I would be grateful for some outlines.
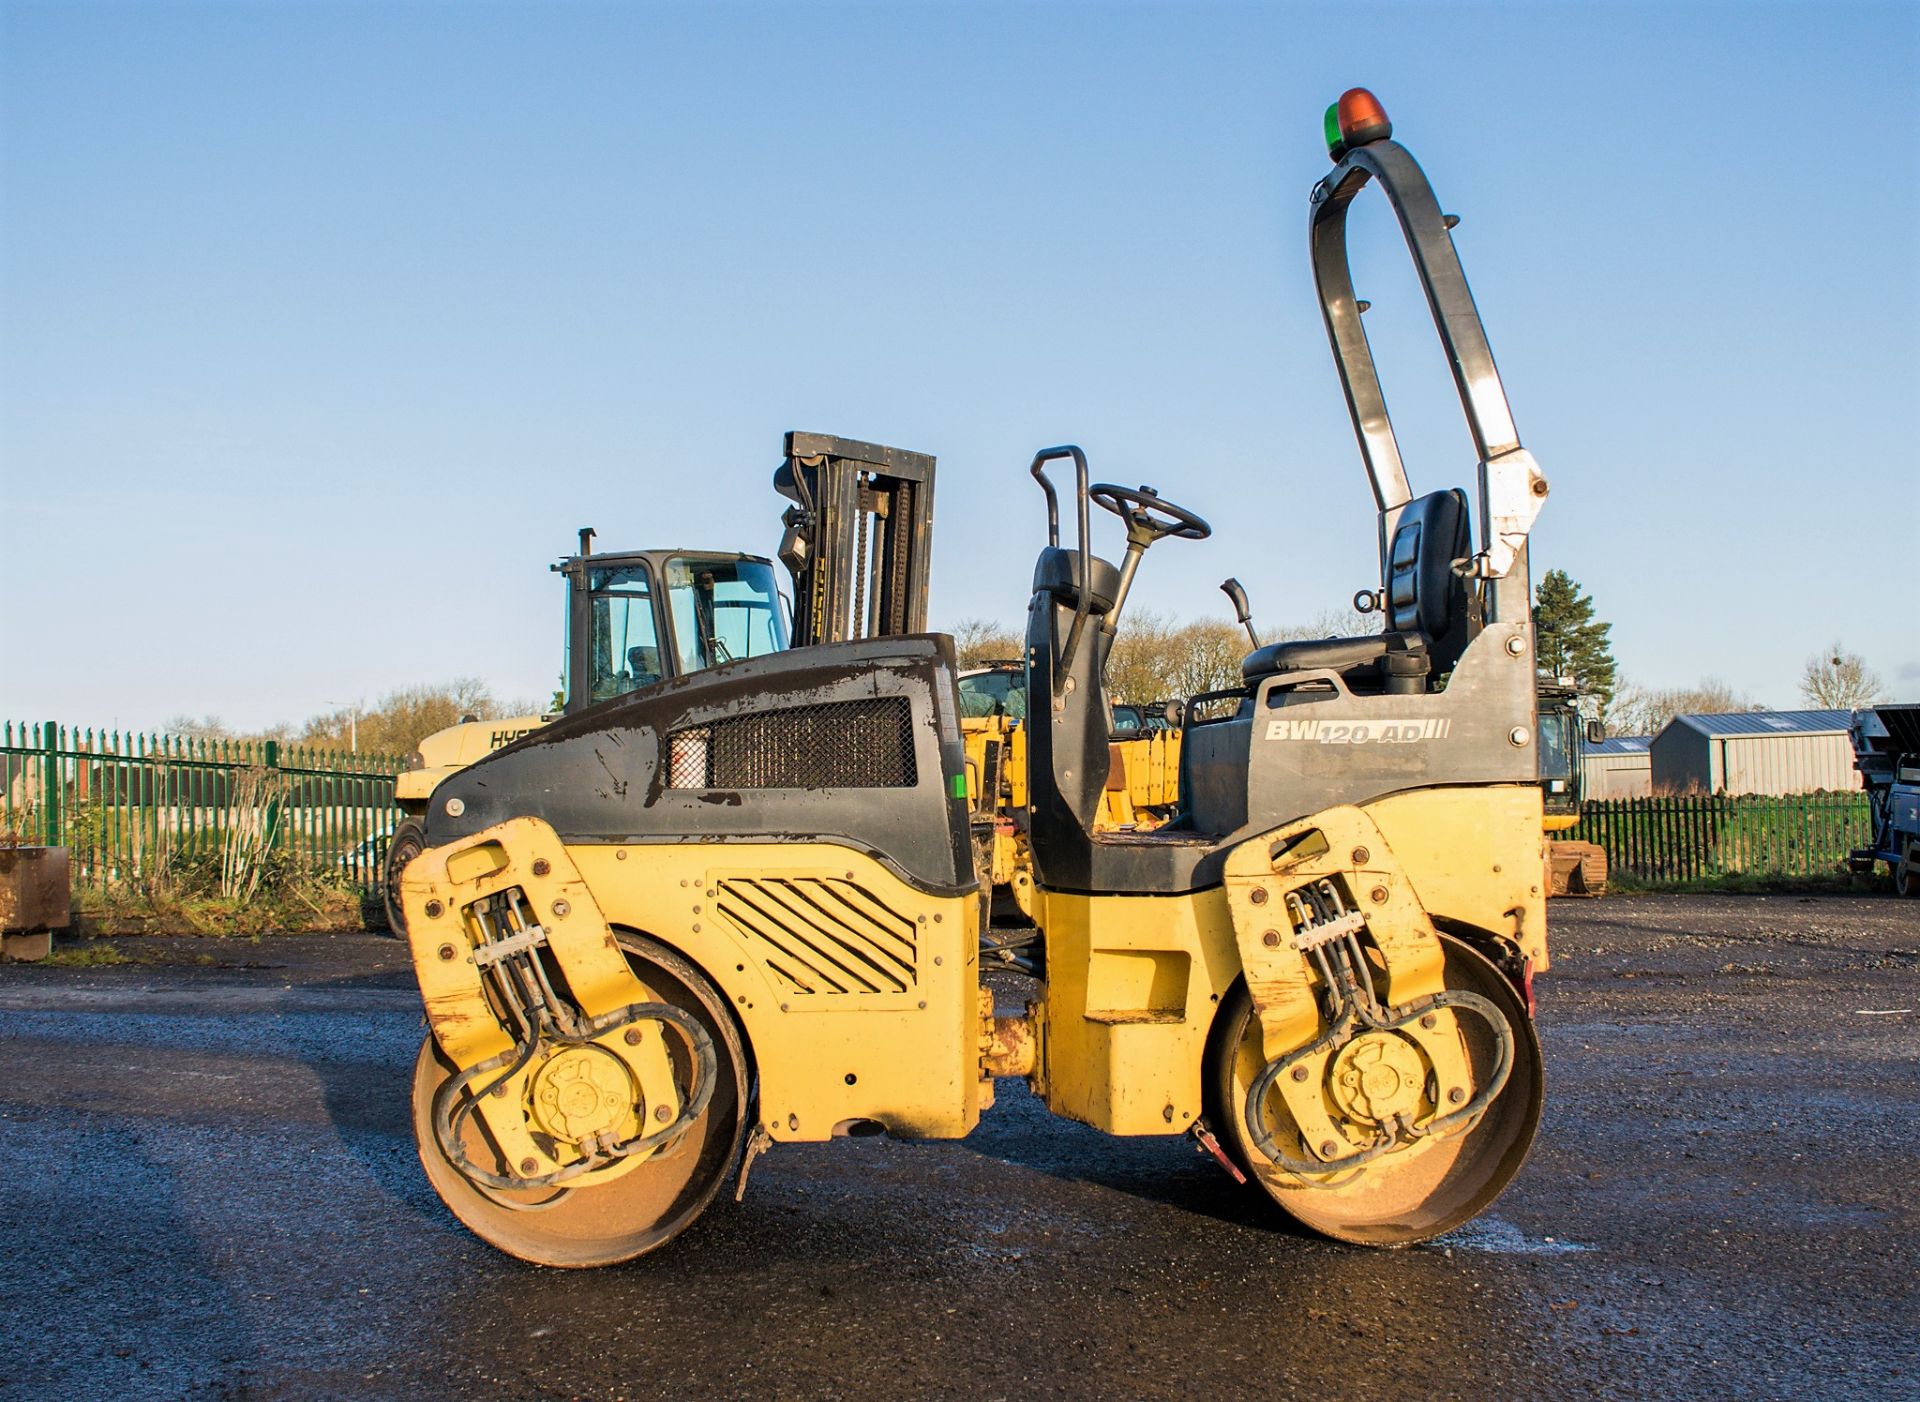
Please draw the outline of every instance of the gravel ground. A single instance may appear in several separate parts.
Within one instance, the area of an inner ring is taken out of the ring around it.
[[[423,1026],[400,945],[372,936],[116,941],[129,966],[0,968],[0,1151],[7,1166],[0,1201],[0,1395],[475,1396],[1213,1394],[1920,1397],[1915,1171],[1920,1134],[1920,902],[1840,897],[1614,897],[1553,906],[1555,969],[1539,981],[1549,1107],[1532,1161],[1492,1212],[1444,1243],[1391,1254],[1343,1248],[1292,1234],[1181,1140],[1115,1140],[1052,1118],[1011,1082],[974,1136],[950,1145],[855,1141],[780,1148],[757,1164],[745,1203],[723,1202],[665,1252],[616,1270],[572,1274],[525,1267],[478,1243],[444,1211],[419,1172],[406,1115],[407,1075]]]

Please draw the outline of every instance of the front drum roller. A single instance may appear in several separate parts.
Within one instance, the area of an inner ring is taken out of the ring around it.
[[[1253,1184],[1295,1221],[1331,1239],[1368,1246],[1406,1246],[1438,1236],[1474,1218],[1494,1201],[1524,1163],[1538,1126],[1543,1098],[1542,1053],[1532,1022],[1513,985],[1485,957],[1456,939],[1442,935],[1444,989],[1491,1003],[1507,1023],[1510,1064],[1504,1085],[1480,1115],[1462,1128],[1405,1145],[1334,1173],[1307,1174],[1275,1162],[1260,1150],[1246,1114],[1249,1093],[1268,1066],[1260,1023],[1244,980],[1225,999],[1210,1043],[1206,1079],[1208,1118]],[[1497,1080],[1502,1054],[1500,1040],[1482,1016],[1458,1018],[1475,1086]],[[1299,1135],[1277,1086],[1264,1097],[1267,1138],[1283,1144]],[[1384,1060],[1398,1050],[1383,1034],[1374,1034],[1377,1046],[1357,1049]]]
[[[434,1189],[458,1219],[483,1240],[509,1254],[536,1264],[572,1268],[598,1267],[629,1260],[659,1248],[691,1224],[710,1203],[738,1159],[746,1130],[751,1084],[745,1049],[732,1017],[705,977],[679,954],[647,937],[616,931],[616,938],[634,973],[653,998],[684,1011],[705,1030],[715,1048],[716,1077],[707,1107],[671,1145],[606,1181],[507,1191],[477,1184],[450,1161],[436,1136],[433,1119],[436,1096],[457,1074],[430,1034],[416,1062],[412,1096],[414,1131],[421,1160]],[[459,1143],[470,1162],[490,1175],[512,1172],[476,1115],[461,1120]],[[686,1038],[669,1030],[665,1037],[677,1082],[692,1084],[696,1057]]]

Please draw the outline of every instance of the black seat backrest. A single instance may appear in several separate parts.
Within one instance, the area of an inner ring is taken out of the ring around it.
[[[1047,594],[1070,611],[1077,608],[1080,591],[1081,558],[1078,552],[1058,547],[1048,547],[1041,551],[1036,563],[1033,585],[1034,592]],[[1093,587],[1088,601],[1090,616],[1103,616],[1110,612],[1118,589],[1119,571],[1115,566],[1097,556],[1088,556]]]
[[[1466,497],[1458,488],[1426,494],[1409,502],[1403,510],[1391,543],[1385,605],[1387,631],[1422,634],[1432,644],[1451,633],[1457,618],[1465,612],[1466,582],[1452,571],[1453,562],[1472,553]]]
[[[1477,626],[1471,616],[1473,597],[1469,581],[1453,572],[1452,563],[1471,554],[1471,530],[1465,493],[1451,488],[1410,500],[1402,510],[1390,543],[1381,633],[1348,638],[1283,641],[1258,648],[1242,661],[1242,676],[1251,684],[1282,672],[1335,668],[1345,674],[1350,685],[1364,691],[1416,692],[1428,690],[1431,677],[1448,671],[1459,660]]]

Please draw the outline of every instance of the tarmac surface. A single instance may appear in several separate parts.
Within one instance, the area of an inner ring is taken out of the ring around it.
[[[972,1138],[931,1145],[868,1139],[778,1148],[757,1163],[744,1204],[724,1197],[680,1240],[638,1263],[593,1273],[539,1270],[498,1254],[469,1235],[437,1201],[416,1160],[407,1113],[408,1071],[424,1030],[401,944],[378,936],[113,941],[134,965],[0,970],[0,1396],[650,1396],[1095,1395],[1920,1397],[1920,903],[1881,897],[1621,897],[1553,905],[1554,970],[1536,984],[1549,1072],[1545,1121],[1530,1163],[1488,1215],[1439,1244],[1394,1253],[1341,1247],[1293,1234],[1182,1139],[1116,1140],[1050,1117],[1014,1082]]]

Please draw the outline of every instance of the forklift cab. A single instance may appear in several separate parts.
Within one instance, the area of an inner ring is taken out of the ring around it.
[[[567,714],[670,678],[724,663],[783,651],[789,646],[789,626],[774,564],[766,558],[735,553],[662,550],[600,554],[589,553],[591,532],[582,531],[583,551],[552,566],[568,579],[563,711]]]
[[[739,553],[656,550],[593,554],[591,529],[581,530],[579,553],[552,566],[568,578],[564,708],[567,714],[671,678],[798,647],[925,632],[935,461],[932,456],[872,443],[797,430],[786,433],[774,488],[793,503],[784,513],[779,558],[791,575],[792,603],[781,591],[780,575],[771,559]]]

